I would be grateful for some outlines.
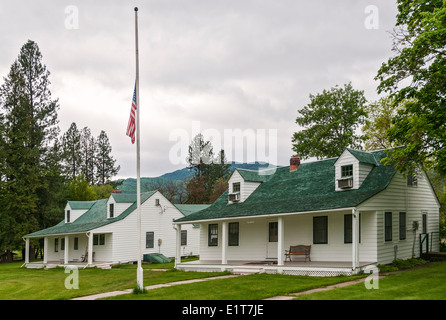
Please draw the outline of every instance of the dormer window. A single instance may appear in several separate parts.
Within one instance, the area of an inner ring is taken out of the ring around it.
[[[114,204],[112,203],[110,204],[109,205],[110,216],[108,217],[113,218],[114,216]]]
[[[237,202],[240,201],[240,182],[236,182],[232,184],[232,193],[229,194],[229,201],[233,202]]]
[[[70,221],[70,210],[67,210],[66,217],[66,222],[69,223]]]
[[[353,177],[353,165],[346,165],[341,167],[341,178]]]
[[[353,165],[344,165],[346,166],[341,166],[341,177],[338,181],[338,187],[341,189],[352,188],[353,186]]]

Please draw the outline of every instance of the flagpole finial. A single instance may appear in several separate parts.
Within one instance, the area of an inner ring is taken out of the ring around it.
[[[138,11],[138,7],[136,7],[135,6],[134,11]]]

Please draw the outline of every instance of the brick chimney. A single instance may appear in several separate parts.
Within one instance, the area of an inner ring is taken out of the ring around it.
[[[290,159],[290,172],[293,172],[297,170],[299,165],[300,165],[300,159],[297,155],[293,155]]]
[[[121,193],[123,192],[119,189],[114,189],[112,193]]]

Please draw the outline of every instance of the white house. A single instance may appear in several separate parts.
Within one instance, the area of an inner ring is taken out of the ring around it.
[[[250,269],[260,272],[278,272],[290,274],[334,275],[355,273],[371,265],[391,263],[395,258],[405,259],[420,255],[420,242],[429,235],[429,251],[439,251],[439,203],[426,174],[421,171],[415,176],[406,178],[391,166],[385,166],[379,161],[386,155],[384,151],[366,152],[346,149],[339,157],[301,164],[299,158],[292,158],[289,166],[263,172],[236,169],[229,180],[229,189],[211,206],[194,214],[175,220],[178,234],[191,223],[200,223],[200,261],[186,263],[177,263],[176,268],[186,270],[228,270],[232,271]],[[295,245],[311,245],[310,261],[305,261],[304,256],[286,256],[284,251]],[[177,250],[180,255],[180,247],[177,239]]]
[[[93,201],[68,201],[65,210],[65,219],[55,226],[23,236],[26,242],[26,250],[28,250],[30,238],[44,238],[44,261],[40,263],[26,263],[28,267],[56,264],[84,263],[89,266],[125,263],[137,261],[138,244],[137,239],[137,211],[136,194],[112,193],[108,199]],[[141,249],[143,255],[153,253],[160,253],[167,257],[174,257],[176,253],[176,232],[172,223],[174,219],[180,218],[206,207],[202,205],[173,205],[158,190],[141,194]],[[181,255],[199,255],[199,225],[191,225],[182,229],[180,243]]]

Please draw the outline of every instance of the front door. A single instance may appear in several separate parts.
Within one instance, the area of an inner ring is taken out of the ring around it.
[[[277,256],[278,238],[278,222],[276,221],[269,221],[267,224],[268,229],[267,250],[267,256],[266,254],[267,259],[277,259],[278,255]]]

